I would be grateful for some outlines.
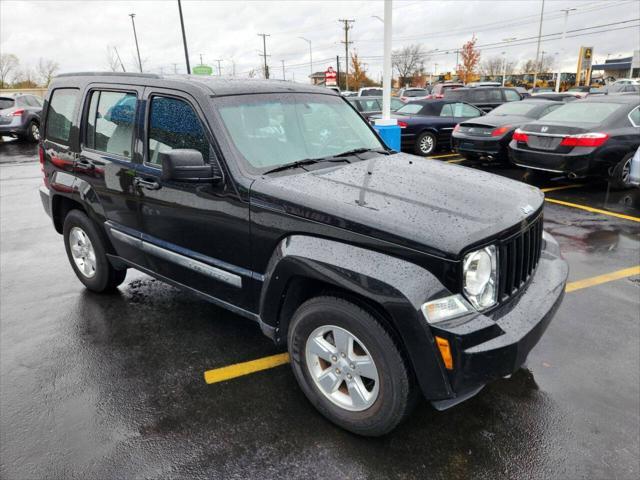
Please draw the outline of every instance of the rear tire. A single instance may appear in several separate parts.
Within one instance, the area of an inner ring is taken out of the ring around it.
[[[126,276],[126,270],[116,270],[110,263],[107,257],[104,242],[93,221],[82,211],[75,209],[69,212],[65,218],[63,228],[63,235],[68,259],[78,278],[89,290],[100,293],[114,290],[123,282]]]
[[[436,148],[436,139],[434,135],[428,132],[424,132],[419,135],[414,146],[414,150],[417,155],[426,156],[430,155],[435,152]]]
[[[390,432],[413,411],[417,398],[417,390],[412,372],[403,358],[399,347],[390,334],[375,317],[355,304],[338,297],[323,296],[311,299],[301,305],[293,316],[288,335],[288,347],[294,374],[303,392],[320,413],[337,425],[354,433],[367,436],[379,436]]]
[[[32,120],[28,123],[26,134],[20,138],[23,140],[32,143],[37,143],[40,139],[40,128],[38,123]]]
[[[631,152],[624,157],[613,169],[610,176],[609,181],[612,188],[618,190],[627,189],[631,187],[630,180],[630,171],[631,161],[635,152]]]

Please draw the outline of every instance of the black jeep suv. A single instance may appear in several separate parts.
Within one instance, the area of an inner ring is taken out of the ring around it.
[[[52,83],[44,107],[44,136],[39,150],[45,185],[40,190],[43,204],[63,238],[72,269],[87,288],[102,293],[122,284],[129,266],[191,292],[256,322],[267,336],[288,349],[296,379],[312,404],[334,423],[362,435],[381,435],[393,429],[410,411],[419,391],[439,409],[448,408],[478,392],[489,381],[514,373],[543,334],[562,298],[568,270],[555,241],[542,230],[543,195],[535,188],[483,172],[393,152],[345,99],[328,89],[275,81],[217,80],[201,77],[90,73],[58,76]]]

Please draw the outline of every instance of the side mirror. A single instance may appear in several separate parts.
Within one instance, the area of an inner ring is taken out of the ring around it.
[[[162,180],[169,180],[187,182],[209,182],[216,183],[222,179],[220,175],[216,173],[212,165],[206,164],[200,151],[193,149],[176,149],[166,152],[162,152],[158,155],[162,166]]]

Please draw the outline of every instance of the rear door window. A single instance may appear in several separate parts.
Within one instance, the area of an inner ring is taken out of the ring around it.
[[[518,101],[522,100],[520,94],[513,90],[504,90],[505,98],[507,102]]]
[[[49,105],[47,116],[46,139],[64,145],[69,145],[71,129],[76,111],[77,102],[80,92],[76,89],[64,88],[54,90]]]
[[[456,103],[452,105],[453,107],[453,113],[455,117],[468,118],[472,118],[477,117],[481,115],[481,111],[474,107],[470,105],[463,103]]]
[[[190,104],[183,100],[170,97],[152,96],[149,117],[148,162],[156,166],[161,167],[160,154],[176,149],[194,149],[201,152],[205,162],[209,162],[210,145],[198,116]]]
[[[453,115],[453,109],[452,104],[446,104],[442,106],[440,113],[441,118],[442,117],[452,117]]]
[[[114,154],[130,159],[132,154],[132,147],[136,107],[137,101],[136,94],[129,92],[118,92],[97,90],[92,92],[89,107],[85,132],[85,147],[99,151]]]

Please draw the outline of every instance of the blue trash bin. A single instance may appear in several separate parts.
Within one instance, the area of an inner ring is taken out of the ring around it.
[[[401,147],[401,128],[397,125],[380,125],[374,124],[374,127],[385,143],[388,147],[396,151],[400,151]]]

